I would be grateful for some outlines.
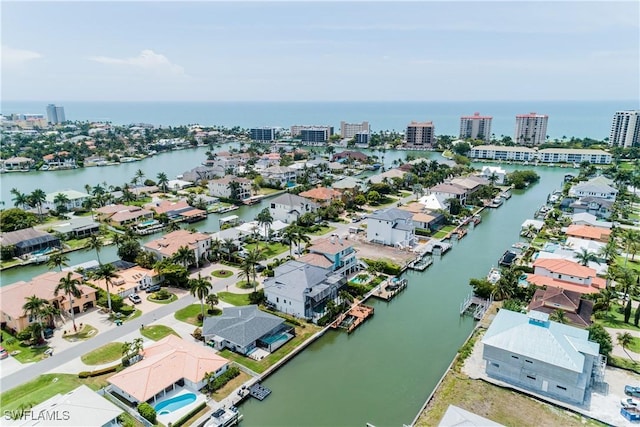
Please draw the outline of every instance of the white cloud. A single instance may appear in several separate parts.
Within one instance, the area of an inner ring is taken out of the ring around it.
[[[111,64],[128,66],[143,70],[153,71],[151,72],[179,75],[185,75],[183,67],[173,63],[164,55],[157,53],[150,49],[146,49],[141,51],[137,57],[127,58],[116,58],[101,56],[90,57],[89,59],[93,61],[105,64]]]
[[[13,66],[20,65],[29,61],[41,58],[44,56],[38,52],[22,49],[15,49],[2,44],[1,53],[2,66]]]

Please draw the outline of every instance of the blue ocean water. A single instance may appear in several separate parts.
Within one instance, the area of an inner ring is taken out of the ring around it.
[[[410,121],[433,121],[437,135],[458,135],[460,116],[479,112],[483,115],[493,116],[492,131],[496,136],[505,135],[513,136],[515,129],[515,115],[535,112],[549,115],[548,134],[552,139],[572,136],[602,139],[609,136],[612,117],[617,110],[640,109],[639,101],[520,101],[514,102],[494,101],[442,102],[213,102],[45,102],[2,101],[0,107],[1,114],[20,113],[45,113],[46,104],[53,103],[64,106],[67,120],[109,121],[115,124],[147,123],[166,126],[197,124],[210,126],[217,125],[228,127],[238,126],[245,128],[264,126],[289,127],[296,124],[332,125],[339,131],[340,121],[353,122],[368,121],[373,131],[386,130],[403,131]]]

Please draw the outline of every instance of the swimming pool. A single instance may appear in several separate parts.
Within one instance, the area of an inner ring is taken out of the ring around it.
[[[280,334],[270,336],[261,338],[261,340],[269,345],[282,340],[285,341],[289,338],[288,334],[284,333],[280,333]]]
[[[159,402],[154,407],[158,415],[166,415],[192,403],[196,400],[196,395],[193,393],[186,393],[181,395]]]

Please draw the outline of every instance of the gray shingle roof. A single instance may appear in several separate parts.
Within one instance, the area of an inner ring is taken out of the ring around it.
[[[258,309],[257,305],[248,305],[250,306],[231,307],[225,308],[221,316],[209,317],[205,318],[202,331],[203,336],[207,337],[214,336],[218,336],[228,341],[244,347],[251,344],[265,335],[284,322],[284,319],[262,311]]]
[[[265,289],[272,287],[278,288],[280,292],[284,293],[298,299],[304,294],[312,297],[320,293],[327,288],[326,281],[329,281],[332,275],[330,271],[324,268],[292,260],[276,268],[275,273],[275,277],[265,279],[264,283]]]
[[[285,193],[271,200],[271,203],[284,205],[292,207],[296,207],[308,204],[311,206],[318,206],[312,201],[304,197],[289,193]]]
[[[385,209],[376,211],[369,215],[369,218],[374,219],[387,221],[406,220],[411,219],[413,215],[412,213],[407,211],[395,208],[389,208]]]

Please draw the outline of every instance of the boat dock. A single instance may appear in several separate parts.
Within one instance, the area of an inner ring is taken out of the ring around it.
[[[349,311],[340,315],[331,325],[332,328],[339,328],[346,329],[349,334],[354,330],[369,317],[374,314],[374,308],[369,306],[363,305],[358,301],[356,300]]]
[[[371,295],[389,302],[392,298],[407,287],[408,283],[408,279],[400,279],[394,278],[392,281],[388,280],[384,282],[380,285],[378,290]]]
[[[467,313],[472,313],[473,317],[477,320],[481,320],[483,316],[490,306],[493,301],[492,298],[486,299],[480,298],[476,296],[469,295],[460,305],[460,314],[461,316]]]
[[[423,271],[431,265],[433,264],[433,260],[432,256],[428,255],[423,255],[410,263],[407,267],[411,269],[419,271]]]
[[[253,397],[261,401],[265,399],[270,393],[271,395],[271,391],[269,388],[265,387],[258,383],[254,383],[249,389],[249,394]]]

